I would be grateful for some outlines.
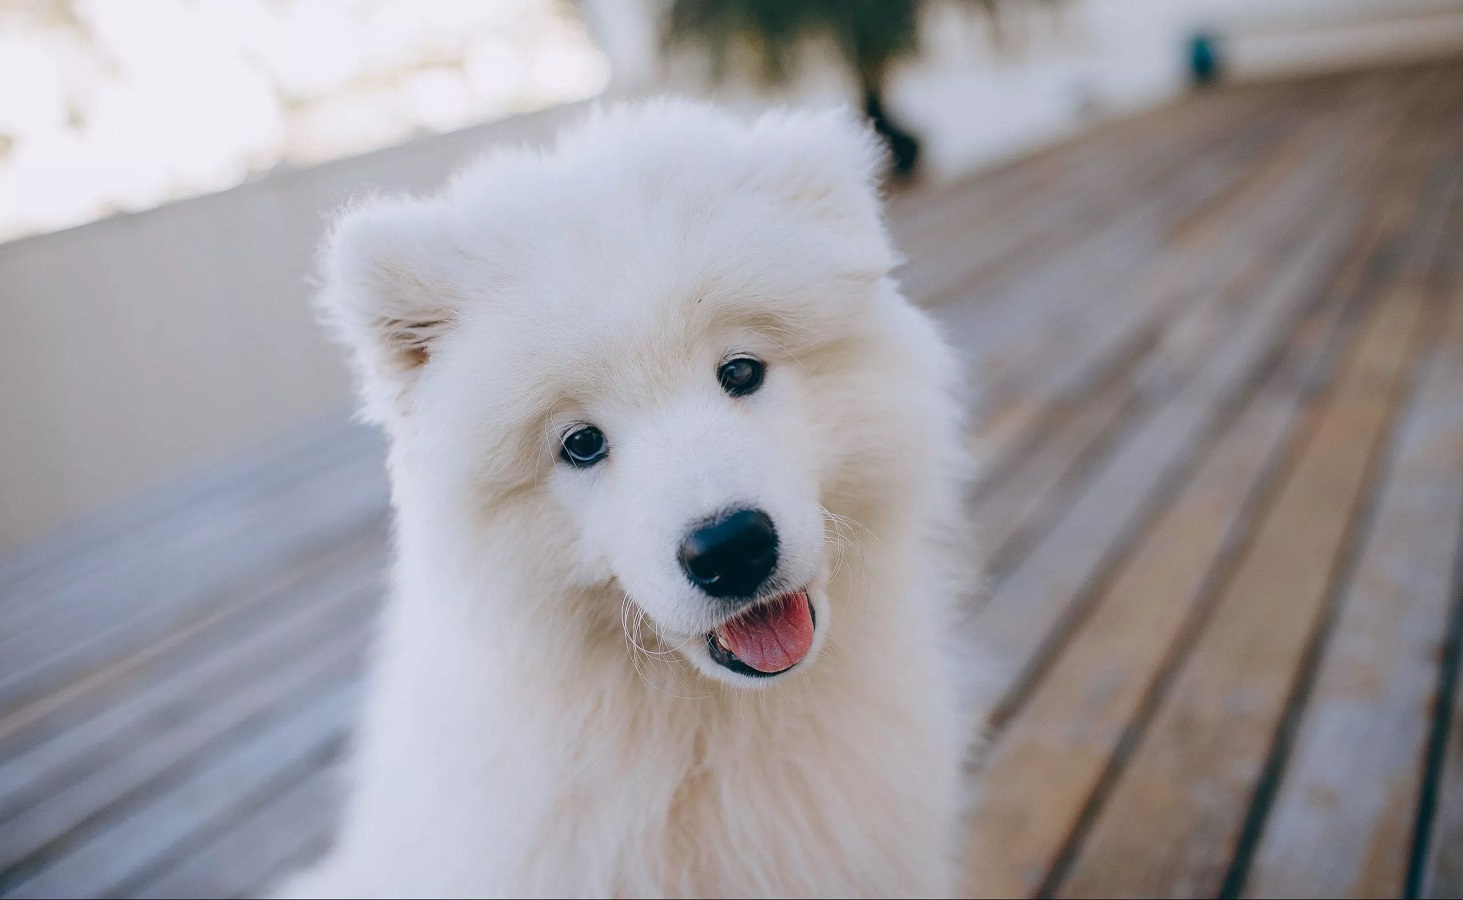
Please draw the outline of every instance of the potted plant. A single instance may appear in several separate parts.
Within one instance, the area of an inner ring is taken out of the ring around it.
[[[785,81],[796,69],[797,55],[812,39],[829,39],[854,76],[865,113],[889,146],[894,176],[907,179],[916,169],[920,146],[918,139],[890,117],[886,104],[888,78],[894,63],[919,52],[919,22],[924,0],[670,0],[663,37],[668,45],[700,45],[710,52],[713,77],[724,77],[730,55],[740,47],[752,51],[760,77],[769,84]],[[969,0],[996,24],[999,0]]]

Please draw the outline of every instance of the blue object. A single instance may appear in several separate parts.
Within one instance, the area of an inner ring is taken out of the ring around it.
[[[1218,40],[1211,34],[1200,32],[1191,37],[1189,52],[1189,64],[1195,82],[1200,85],[1210,84],[1218,79],[1220,72],[1220,64]]]

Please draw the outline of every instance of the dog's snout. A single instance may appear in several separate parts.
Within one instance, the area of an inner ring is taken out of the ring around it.
[[[709,595],[717,598],[742,599],[754,597],[776,567],[778,555],[778,540],[772,519],[761,509],[741,509],[697,525],[682,542],[678,555],[681,567],[691,581]]]

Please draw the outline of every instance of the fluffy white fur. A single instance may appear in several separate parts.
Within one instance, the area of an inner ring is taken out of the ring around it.
[[[972,582],[961,497],[968,472],[955,358],[929,319],[900,296],[874,182],[882,160],[876,141],[844,115],[775,113],[748,124],[701,105],[669,101],[606,111],[561,136],[551,152],[508,151],[485,158],[432,199],[381,199],[344,213],[324,248],[322,310],[355,361],[367,415],[389,433],[398,556],[354,764],[353,791],[338,844],[325,862],[287,887],[294,896],[939,896],[955,890],[963,755],[971,734],[949,630]],[[711,663],[702,637],[725,613],[677,570],[675,547],[691,522],[738,503],[767,509],[781,536],[780,583],[810,585],[819,634],[809,659],[774,679],[746,679]],[[576,423],[594,423],[609,437],[610,457],[586,470],[559,461],[559,440]],[[722,392],[715,370],[732,353],[767,361],[765,386],[743,399]]]

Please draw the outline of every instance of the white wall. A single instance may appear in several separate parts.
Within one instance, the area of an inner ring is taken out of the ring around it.
[[[323,340],[308,308],[308,276],[326,212],[365,190],[430,190],[457,164],[493,141],[541,139],[575,107],[565,107],[412,143],[337,163],[279,174],[225,192],[0,246],[0,555],[150,484],[205,461],[239,450],[350,402],[349,385],[339,352]]]

